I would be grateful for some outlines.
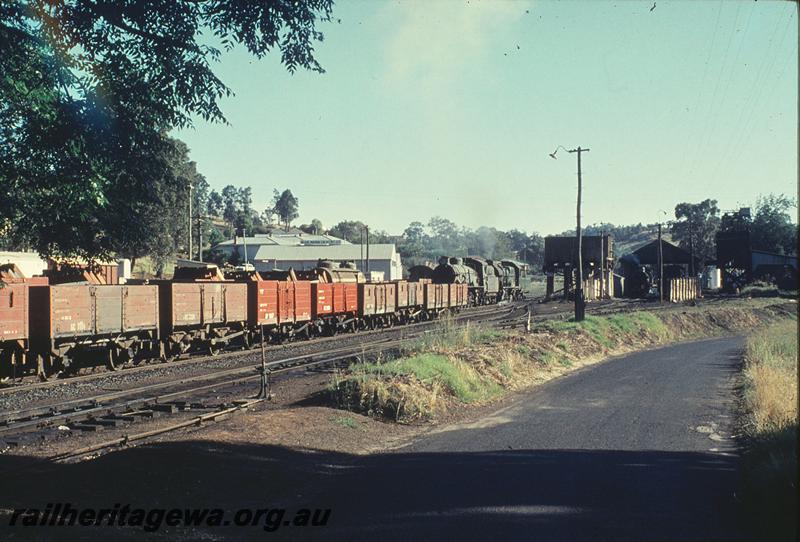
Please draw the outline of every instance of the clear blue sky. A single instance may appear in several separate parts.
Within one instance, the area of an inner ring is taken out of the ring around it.
[[[252,186],[256,208],[265,208],[274,188],[290,188],[300,199],[300,223],[319,217],[327,228],[342,219],[360,219],[374,228],[400,234],[409,222],[441,215],[469,228],[484,225],[553,234],[574,227],[576,156],[560,152],[556,161],[547,156],[557,145],[590,147],[584,158],[584,223],[609,222],[620,224],[657,221],[661,209],[671,212],[677,202],[717,198],[722,210],[753,202],[759,193],[797,193],[797,70],[798,16],[795,2],[730,0],[688,1],[646,1],[583,1],[559,2],[414,0],[410,1],[342,1],[334,7],[334,21],[321,27],[326,39],[316,47],[326,73],[300,72],[290,76],[274,56],[258,61],[239,49],[224,56],[215,71],[237,94],[221,102],[230,127],[197,121],[195,129],[175,133],[191,147],[193,159],[215,189],[231,184]]]

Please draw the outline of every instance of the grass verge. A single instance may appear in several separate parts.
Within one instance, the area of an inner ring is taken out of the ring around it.
[[[778,323],[757,331],[748,338],[745,351],[742,423],[745,453],[743,459],[744,502],[752,530],[762,540],[797,540],[797,421],[798,417],[797,400],[797,322],[788,321]]]
[[[529,387],[611,356],[660,345],[673,341],[750,330],[764,323],[793,315],[794,309],[778,306],[759,306],[748,308],[717,308],[691,307],[660,312],[630,312],[603,317],[589,316],[582,322],[562,321],[543,322],[535,326],[532,333],[505,332],[473,325],[458,327],[449,319],[440,320],[435,331],[405,347],[396,359],[380,359],[375,362],[355,364],[334,376],[330,387],[334,400],[340,408],[394,421],[407,422],[434,420],[454,409],[489,402],[509,392]]]

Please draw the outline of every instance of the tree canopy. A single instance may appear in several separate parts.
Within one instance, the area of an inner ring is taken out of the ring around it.
[[[798,231],[798,226],[792,223],[790,210],[796,208],[796,202],[784,195],[770,195],[759,197],[756,204],[756,211],[753,219],[751,241],[753,248],[787,254],[797,253]]]
[[[274,191],[273,204],[273,208],[274,212],[279,218],[284,225],[286,231],[288,231],[292,221],[299,217],[299,200],[292,193],[290,189],[286,189],[282,192]]]
[[[44,255],[76,255],[91,259],[114,252],[117,234],[128,235],[127,245],[145,242],[131,238],[147,229],[134,224],[129,232],[118,232],[121,215],[136,216],[162,196],[153,181],[173,178],[171,157],[175,147],[166,134],[170,129],[191,125],[193,117],[215,122],[226,122],[218,101],[232,92],[210,68],[223,52],[239,45],[258,58],[276,49],[288,71],[302,68],[322,72],[312,45],[323,38],[316,25],[330,16],[333,0],[309,0],[293,2],[252,0],[159,0],[154,2],[70,0],[55,2],[12,0],[0,4],[0,184],[0,231],[12,244],[34,248]]]
[[[683,249],[694,253],[695,258],[701,265],[705,262],[715,258],[716,250],[715,236],[720,224],[719,211],[716,200],[710,198],[698,203],[678,203],[675,208],[675,220],[671,225],[672,238],[677,241],[679,246]]]

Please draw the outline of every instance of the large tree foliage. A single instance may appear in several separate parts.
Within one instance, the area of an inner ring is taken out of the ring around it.
[[[318,21],[329,17],[333,0],[190,0],[120,1],[62,0],[54,3],[40,0],[11,0],[0,3],[0,224],[0,233],[14,244],[32,246],[44,254],[68,254],[92,258],[113,252],[122,222],[112,218],[126,214],[136,216],[156,198],[153,180],[169,176],[171,144],[165,134],[172,128],[190,125],[192,117],[225,122],[217,100],[231,92],[210,68],[222,51],[241,44],[257,58],[277,49],[290,72],[300,68],[323,71],[313,56],[313,43],[323,38],[316,28]],[[125,234],[130,238],[145,229],[136,224]]]
[[[280,193],[276,190],[274,194],[273,207],[275,213],[281,221],[288,232],[291,222],[299,217],[299,199],[292,194],[290,189],[286,189]]]
[[[717,200],[707,199],[698,203],[681,203],[675,206],[675,220],[671,225],[672,238],[677,241],[679,246],[687,251],[693,251],[695,258],[701,265],[706,261],[715,258],[715,236],[720,224],[719,210],[717,206]]]
[[[787,254],[797,253],[798,226],[792,223],[790,212],[796,205],[795,201],[783,195],[770,194],[758,198],[751,228],[751,245],[755,249]]]
[[[331,227],[328,233],[331,235],[348,241],[352,243],[360,243],[362,237],[362,233],[367,226],[361,221],[352,221],[344,220]]]
[[[237,187],[233,185],[228,185],[223,188],[220,196],[221,200],[220,211],[218,214],[230,225],[231,233],[254,232],[255,227],[261,225],[260,218],[252,206],[252,189],[249,187]]]
[[[109,192],[115,202],[110,208],[113,212],[105,219],[105,231],[109,233],[110,249],[120,255],[134,260],[145,255],[151,255],[155,261],[157,269],[162,271],[167,261],[179,251],[186,252],[188,248],[189,206],[189,196],[191,192],[194,200],[194,209],[198,209],[208,185],[204,177],[197,171],[195,162],[189,160],[189,148],[180,140],[166,139],[159,158],[163,163],[163,170],[145,178],[136,186],[111,185]],[[142,191],[141,197],[128,197],[132,191]]]
[[[322,222],[318,219],[314,218],[310,224],[303,224],[299,226],[299,229],[305,233],[312,234],[324,234],[324,228]]]

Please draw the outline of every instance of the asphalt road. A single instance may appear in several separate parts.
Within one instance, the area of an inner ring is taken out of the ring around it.
[[[613,541],[741,540],[735,495],[737,458],[731,436],[733,395],[742,341],[725,337],[639,353],[597,364],[540,386],[478,422],[435,433],[390,453],[364,456],[215,441],[166,442],[136,447],[73,465],[41,464],[32,469],[29,458],[11,455],[0,456],[3,472],[20,474],[4,479],[0,499],[0,538],[11,540],[138,540],[144,533],[138,528],[12,528],[8,523],[9,510],[65,501],[79,507],[108,508],[119,502],[147,508],[221,507],[226,510],[271,507],[332,509],[327,527],[298,528],[287,526],[270,533],[257,525],[249,527],[160,528],[150,535],[158,540],[300,540],[494,540]]]
[[[735,449],[730,437],[733,418],[733,392],[742,341],[723,337],[634,354],[590,367],[540,387],[504,409],[476,423],[432,435],[398,452],[359,460],[334,479],[336,485],[315,495],[313,501],[334,502],[334,521],[325,533],[339,539],[369,539],[380,534],[380,540],[441,539],[470,540],[482,539],[555,540],[740,540],[735,494],[737,479]]]

